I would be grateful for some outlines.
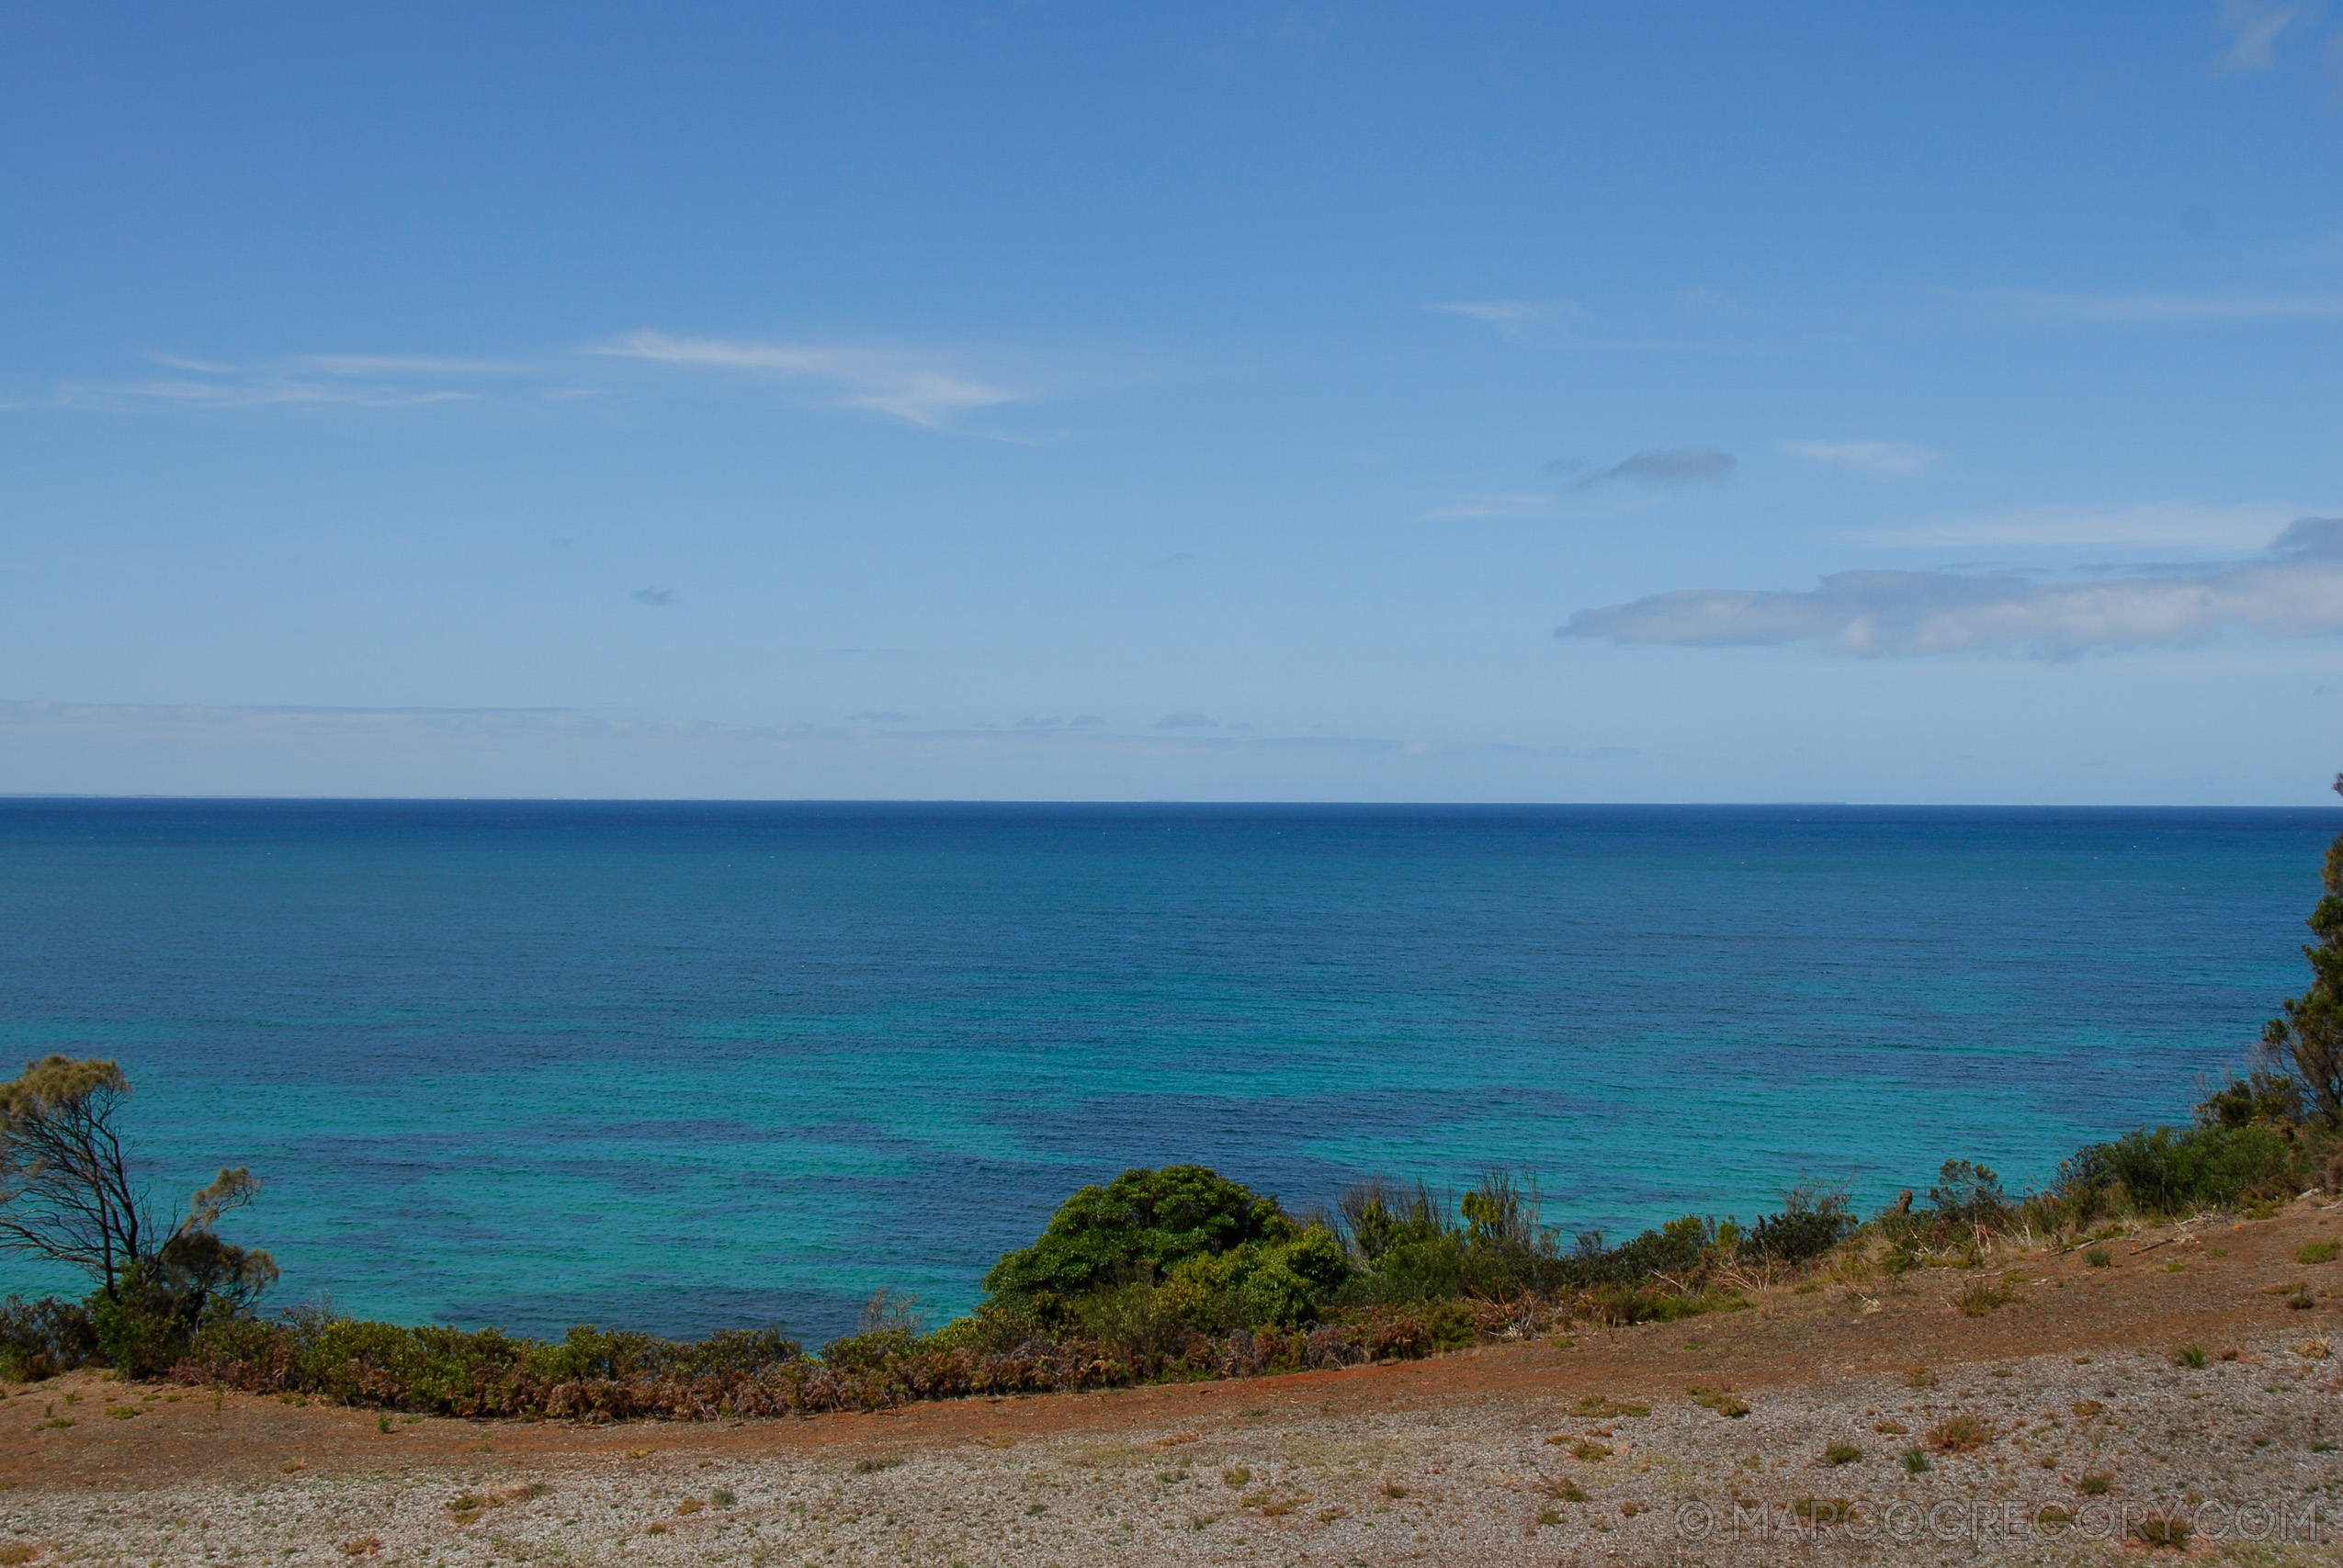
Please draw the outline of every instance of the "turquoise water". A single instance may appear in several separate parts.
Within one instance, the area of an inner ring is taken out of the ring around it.
[[[1198,1160],[1304,1207],[1378,1169],[1460,1188],[1493,1161],[1535,1170],[1553,1222],[1619,1232],[1688,1211],[1755,1214],[1802,1177],[1846,1180],[1867,1208],[1960,1155],[2038,1182],[2079,1142],[2185,1112],[2200,1077],[2243,1061],[2278,998],[2302,987],[2299,942],[2337,811],[357,804],[0,801],[0,1048],[117,1056],[137,1085],[133,1127],[158,1195],[174,1202],[223,1162],[250,1164],[268,1189],[234,1233],[277,1251],[287,1293],[371,1315],[547,1330],[581,1319],[676,1333],[776,1320],[810,1340],[839,1331],[880,1284],[918,1293],[936,1317],[966,1308],[995,1256],[1026,1241],[1068,1190],[1130,1166]],[[64,1283],[24,1261],[2,1261],[0,1289]]]

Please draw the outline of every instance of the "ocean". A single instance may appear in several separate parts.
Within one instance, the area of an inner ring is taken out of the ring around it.
[[[159,1208],[175,1208],[222,1164],[249,1165],[266,1188],[228,1234],[276,1252],[285,1303],[322,1300],[357,1314],[549,1333],[579,1320],[675,1334],[775,1323],[811,1343],[851,1329],[859,1303],[880,1286],[917,1295],[934,1322],[968,1308],[992,1259],[1028,1240],[1069,1191],[1131,1167],[1198,1161],[1306,1210],[1378,1170],[1457,1191],[1495,1164],[1533,1173],[1550,1224],[1620,1235],[1686,1212],[1753,1218],[1802,1179],[1844,1184],[1866,1212],[1958,1156],[1992,1164],[2012,1190],[2047,1180],[2075,1146],[2145,1122],[2183,1120],[2207,1077],[2247,1062],[2263,1021],[2307,976],[2298,949],[2337,810],[410,803],[0,800],[0,1047],[116,1057],[136,1085],[129,1124]],[[24,1258],[0,1258],[0,1291],[71,1289],[72,1280]]]

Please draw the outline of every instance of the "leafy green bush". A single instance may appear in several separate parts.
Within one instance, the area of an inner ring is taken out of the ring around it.
[[[2298,1139],[2287,1129],[2257,1122],[2234,1126],[2217,1123],[2190,1128],[2137,1129],[2111,1143],[2089,1145],[2061,1165],[2057,1190],[2079,1210],[2123,1201],[2145,1217],[2168,1217],[2285,1193],[2303,1176]]]
[[[984,1288],[1003,1305],[1041,1296],[1077,1297],[1097,1289],[1160,1277],[1189,1258],[1290,1235],[1298,1228],[1272,1198],[1262,1197],[1203,1167],[1185,1165],[1127,1171],[1104,1187],[1085,1186],[1060,1206],[1033,1247],[1006,1253],[984,1278]]]
[[[86,1365],[98,1355],[97,1335],[85,1306],[51,1296],[28,1303],[14,1293],[0,1303],[0,1378],[17,1382],[37,1382]]]
[[[2298,1123],[2303,1120],[2303,1098],[2300,1082],[2291,1076],[2258,1067],[2242,1079],[2234,1077],[2212,1093],[2195,1109],[2198,1125],[2236,1129],[2257,1124],[2285,1126]]]
[[[1980,1163],[1959,1159],[1943,1162],[1937,1184],[1929,1189],[1928,1197],[1931,1216],[1949,1226],[1972,1226],[1989,1235],[2007,1226],[2010,1206],[2002,1190],[1997,1173]]]
[[[1345,1190],[1339,1209],[1351,1244],[1370,1264],[1398,1247],[1441,1241],[1449,1232],[1426,1186],[1419,1180],[1410,1191],[1379,1175]]]
[[[96,1292],[85,1304],[99,1354],[107,1363],[131,1379],[149,1379],[164,1374],[187,1352],[195,1326],[187,1320],[181,1302],[166,1291],[149,1282],[135,1266],[123,1271],[114,1292]]]
[[[1787,1193],[1782,1213],[1760,1217],[1744,1235],[1726,1236],[1720,1226],[1719,1245],[1731,1245],[1740,1251],[1783,1265],[1799,1265],[1828,1252],[1847,1238],[1857,1227],[1845,1192],[1803,1183]]]

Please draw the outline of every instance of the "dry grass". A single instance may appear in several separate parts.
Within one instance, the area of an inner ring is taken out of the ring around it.
[[[1723,1388],[1696,1385],[1687,1389],[1688,1395],[1693,1403],[1728,1418],[1738,1418],[1749,1415],[1751,1406]]]
[[[1944,1453],[1969,1453],[1983,1448],[1991,1442],[1995,1436],[1994,1428],[1979,1417],[1970,1415],[1963,1415],[1951,1417],[1932,1427],[1927,1435],[1930,1446]]]

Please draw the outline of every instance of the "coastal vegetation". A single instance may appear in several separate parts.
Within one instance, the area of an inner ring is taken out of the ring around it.
[[[2076,1152],[2043,1190],[2010,1196],[1987,1167],[1948,1160],[1932,1184],[1860,1222],[1842,1190],[1805,1185],[1751,1224],[1690,1214],[1618,1243],[1547,1224],[1533,1180],[1493,1169],[1456,1201],[1381,1176],[1353,1185],[1330,1211],[1298,1213],[1199,1165],[1130,1171],[1067,1198],[1033,1243],[1001,1257],[973,1313],[930,1330],[909,1302],[880,1292],[854,1333],[811,1351],[775,1330],[730,1331],[687,1342],[581,1325],[558,1340],[352,1320],[307,1306],[264,1316],[256,1305],[278,1274],[268,1254],[221,1240],[217,1222],[259,1190],[248,1171],[225,1168],[166,1226],[137,1199],[118,1123],[130,1088],[115,1063],[50,1056],[0,1089],[0,1245],[78,1267],[92,1284],[86,1299],[0,1303],[0,1375],[24,1381],[96,1362],[122,1373],[416,1413],[594,1419],[771,1415],[886,1407],[911,1400],[1071,1390],[1329,1368],[1568,1333],[1573,1324],[1613,1325],[1737,1310],[1761,1287],[1835,1279],[1854,1284],[1929,1266],[1980,1269],[1958,1305],[1981,1317],[2013,1300],[2010,1279],[1987,1266],[2009,1245],[2091,1247],[2143,1223],[2272,1207],[2312,1187],[2343,1187],[2343,836],[2324,863],[2325,892],[2311,918],[2313,985],[2265,1032],[2263,1063],[2206,1093],[2188,1125],[2140,1129]]]

